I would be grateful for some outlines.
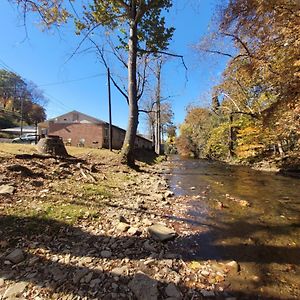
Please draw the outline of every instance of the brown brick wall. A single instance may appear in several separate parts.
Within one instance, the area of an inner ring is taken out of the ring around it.
[[[125,130],[123,130],[117,127],[113,127],[112,130],[113,141],[112,142],[113,149],[121,149],[123,145],[123,143],[125,136],[126,133]],[[152,148],[152,142],[137,136],[135,142],[135,147],[138,148],[142,148],[151,150]],[[108,125],[106,125],[105,128],[104,143],[104,147],[108,147]]]
[[[71,138],[71,145],[76,147],[79,143],[79,139],[85,139],[85,146],[87,147],[108,148],[108,125],[97,124],[93,124],[71,123],[70,124],[54,123],[50,122],[48,132],[49,135],[57,135],[63,138],[64,142]],[[125,135],[125,130],[122,130],[116,127],[113,127],[113,149],[120,149],[122,148]],[[152,142],[137,136],[135,143],[136,148],[152,149]]]
[[[75,123],[71,124],[61,124],[53,123],[49,124],[48,135],[57,135],[63,138],[64,142],[71,138],[71,145],[76,147],[79,143],[80,139],[85,139],[85,146],[89,147],[93,147],[102,148],[103,144],[103,125],[99,124],[79,124]]]

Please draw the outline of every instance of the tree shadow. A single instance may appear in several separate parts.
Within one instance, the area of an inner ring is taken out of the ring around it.
[[[219,244],[221,238],[226,240],[243,234],[235,230],[238,227],[248,227],[249,232],[255,233],[268,228],[254,226],[246,221],[242,222],[223,223],[219,226],[211,226],[204,232],[180,236],[175,240],[164,244],[150,239],[146,236],[132,236],[112,231],[107,235],[85,231],[81,228],[66,223],[40,217],[29,217],[7,216],[1,215],[0,220],[1,240],[9,243],[5,247],[0,258],[1,268],[0,275],[8,280],[15,281],[25,281],[41,287],[52,294],[63,293],[90,299],[134,299],[132,291],[128,288],[128,284],[132,279],[137,271],[141,271],[150,277],[154,277],[164,268],[164,276],[156,281],[160,294],[159,299],[167,298],[165,288],[171,280],[169,276],[180,272],[180,263],[184,265],[194,261],[200,262],[210,260],[234,260],[242,263],[254,262],[262,265],[261,274],[267,273],[269,264],[292,264],[298,268],[300,263],[300,247],[295,247],[254,244],[249,245],[233,244]],[[229,294],[235,295],[240,299],[290,299],[277,297],[273,298],[259,291],[261,287],[267,284],[272,284],[272,280],[261,276],[265,279],[261,282],[255,282],[255,288],[250,291],[229,289]],[[202,299],[203,289],[196,285],[192,286],[187,282],[180,280],[175,283],[183,295],[183,299]],[[25,260],[15,265],[7,264],[5,256],[15,248],[21,248],[25,253]],[[275,234],[282,231],[288,233],[290,229],[278,227],[271,228]],[[113,268],[125,266],[125,272],[115,274]],[[214,298],[221,299],[226,298],[224,292],[216,292]],[[179,258],[170,262],[174,255]],[[151,248],[144,246],[150,243]]]

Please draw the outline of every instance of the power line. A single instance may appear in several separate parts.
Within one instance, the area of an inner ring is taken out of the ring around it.
[[[68,80],[66,81],[56,82],[48,83],[35,86],[37,87],[53,86],[56,85],[62,85],[70,83],[75,82],[81,81],[93,78],[100,77],[106,75],[105,73],[101,73],[93,75],[92,75],[85,77],[74,79]],[[2,86],[1,88],[9,88],[7,89],[15,88],[15,86]],[[9,76],[4,76],[0,75],[0,78],[9,78]]]
[[[71,110],[73,109],[69,107],[64,104],[63,102],[49,94],[50,93],[44,93],[47,97],[50,102],[53,102],[61,106],[64,109]]]
[[[89,79],[98,77],[106,75],[105,73],[99,73],[101,74],[97,74],[89,76],[76,79],[69,80],[60,82],[56,82],[44,84],[38,85],[37,87],[49,86],[56,85],[63,85],[63,84],[75,82]]]
[[[76,82],[89,79],[108,75],[105,73],[98,73],[100,74],[96,74],[80,78],[68,80],[67,81],[55,82],[38,85],[35,87],[41,87],[58,85],[62,85],[74,82]],[[50,102],[54,103],[59,106],[64,110],[71,110],[73,109],[67,106],[63,103],[63,102],[49,94],[48,92],[44,92],[44,93],[49,101]],[[20,78],[26,82],[27,80],[25,79],[16,72],[10,67],[1,59],[0,60],[0,64],[6,71],[15,73],[16,75],[20,76]],[[5,88],[10,89],[15,89],[15,86],[8,86],[4,87],[0,87],[0,88],[5,89]],[[8,77],[6,76],[1,76],[4,77]]]
[[[3,66],[5,70],[10,72],[17,73],[10,67],[0,58],[0,62],[2,66],[2,68]]]

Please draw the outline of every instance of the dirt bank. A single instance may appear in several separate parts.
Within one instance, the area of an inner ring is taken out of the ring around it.
[[[225,291],[228,284],[225,280],[228,274],[238,271],[237,262],[221,263],[214,261],[199,262],[184,258],[175,247],[174,241],[179,242],[193,237],[194,232],[189,231],[188,227],[184,228],[185,220],[174,218],[183,208],[181,200],[173,198],[166,181],[161,175],[168,170],[161,165],[152,166],[139,162],[139,170],[133,170],[119,164],[117,154],[104,150],[68,149],[69,153],[76,157],[71,159],[60,159],[27,155],[35,152],[33,147],[11,145],[1,148],[0,183],[0,293],[5,300],[20,297],[25,299],[193,299],[214,298],[229,299],[232,294]]]

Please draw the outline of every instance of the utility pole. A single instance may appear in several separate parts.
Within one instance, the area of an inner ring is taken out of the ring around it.
[[[157,80],[156,99],[156,133],[155,146],[155,150],[156,154],[160,155],[161,153],[161,122],[160,113],[161,115],[160,109],[161,87],[161,70],[162,62],[160,59],[157,64],[157,71],[156,76]]]
[[[111,104],[111,93],[110,76],[110,70],[111,69],[107,68],[107,74],[108,92],[108,99],[109,117],[109,150],[112,151],[112,121]]]
[[[20,136],[22,136],[23,132],[23,114],[24,102],[24,98],[22,97],[20,98],[21,102],[21,114],[20,129]]]

